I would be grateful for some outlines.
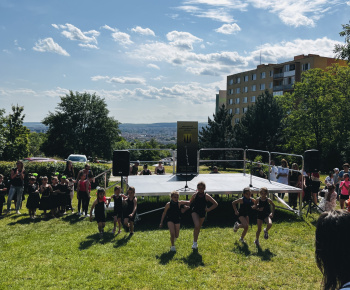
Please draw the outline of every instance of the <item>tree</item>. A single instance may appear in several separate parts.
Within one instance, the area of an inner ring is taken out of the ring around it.
[[[119,122],[112,117],[108,117],[109,111],[104,100],[94,94],[76,92],[75,94],[71,91],[62,98],[56,109],[55,113],[49,112],[49,115],[41,122],[48,126],[47,139],[43,144],[42,148],[46,155],[56,155],[64,158],[73,153],[83,154],[93,157],[98,156],[107,159],[111,159],[112,155],[112,145],[119,140]]]
[[[232,138],[233,140],[232,114],[226,109],[224,103],[219,109],[219,111],[215,114],[213,114],[213,119],[208,118],[208,125],[202,128],[202,129],[199,133],[199,148],[229,148],[233,147]],[[219,160],[220,156],[222,156],[222,159],[227,159],[228,152],[224,151],[208,152],[202,156],[206,158],[214,159]]]
[[[343,29],[344,30],[339,33],[340,36],[345,37],[345,43],[344,45],[336,44],[334,49],[333,52],[337,55],[335,56],[339,59],[347,60],[348,64],[350,61],[350,22],[349,20],[349,24],[342,25]]]
[[[342,67],[337,65],[333,65],[325,70],[317,69],[312,69],[302,74],[302,80],[294,85],[294,91],[292,94],[279,97],[280,100],[286,114],[284,121],[284,133],[286,137],[285,149],[296,154],[302,154],[305,150],[313,148],[320,151],[322,164],[325,169],[333,168],[341,163],[342,156],[346,152],[350,153],[346,146],[350,143],[349,129],[350,121],[348,116],[350,97],[350,67]]]
[[[11,160],[11,161],[20,159],[29,156],[29,138],[30,130],[22,124],[25,116],[24,114],[22,115],[24,108],[20,106],[16,105],[17,106],[12,106],[12,112],[5,119],[6,132],[4,136],[6,140],[6,146],[4,149],[3,156],[2,156],[4,160]]]
[[[4,115],[5,114],[5,110],[4,109],[0,109],[0,155],[1,157],[3,153],[6,145],[6,136],[7,130],[6,123],[6,119]]]
[[[243,147],[253,148],[259,150],[274,151],[278,150],[282,140],[281,128],[282,126],[283,112],[282,108],[274,97],[266,90],[263,94],[259,95],[255,104],[249,107],[248,110],[239,123],[234,126],[234,135],[235,141],[238,147]]]
[[[29,136],[29,147],[30,153],[29,151],[30,156],[38,156],[43,154],[43,152],[41,150],[41,148],[45,140],[47,135],[44,133],[31,132]]]

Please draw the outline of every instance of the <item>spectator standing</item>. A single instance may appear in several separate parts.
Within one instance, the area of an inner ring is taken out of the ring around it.
[[[271,167],[270,165],[270,181],[275,181],[276,183],[277,179],[278,170],[277,167],[275,165],[275,161],[273,160],[271,160],[270,163]]]
[[[24,165],[22,161],[17,161],[16,166],[16,167],[11,170],[10,181],[11,184],[7,202],[7,213],[9,213],[11,209],[11,202],[14,197],[15,193],[17,195],[16,210],[16,214],[20,214],[19,210],[21,206],[22,201],[22,197],[24,189],[24,180],[25,174]]]
[[[298,164],[294,163],[292,165],[292,170],[293,171],[289,172],[289,185],[294,186],[292,187],[302,188],[302,176],[299,170]],[[289,198],[289,205],[295,209],[296,209],[297,205],[298,193],[293,192],[288,194]]]
[[[343,181],[344,179],[344,174],[346,173],[350,174],[349,167],[350,167],[348,163],[344,163],[343,166],[343,170],[340,171],[338,177],[339,181]]]
[[[339,199],[339,186],[340,182],[339,177],[339,170],[338,168],[334,168],[333,170],[334,172],[333,176],[335,188],[335,192],[337,193],[337,199]]]
[[[281,167],[278,168],[277,181],[280,183],[288,185],[288,182],[289,170],[287,161],[284,159],[282,159],[281,162]],[[285,194],[286,193],[278,193],[278,196],[283,199]]]

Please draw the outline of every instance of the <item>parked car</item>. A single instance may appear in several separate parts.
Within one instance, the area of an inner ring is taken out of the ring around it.
[[[57,162],[58,160],[50,158],[40,157],[27,157],[29,158],[25,158],[22,160],[25,164],[25,162]]]
[[[75,162],[79,162],[86,163],[88,160],[86,156],[87,155],[71,154],[71,156],[70,154],[66,160],[67,161]]]

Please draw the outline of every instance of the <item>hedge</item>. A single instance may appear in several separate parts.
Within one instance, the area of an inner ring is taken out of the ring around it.
[[[27,177],[29,173],[36,173],[40,176],[44,176],[51,177],[54,173],[58,172],[62,174],[66,166],[66,162],[29,162],[24,164]],[[0,161],[0,174],[3,174],[8,181],[11,173],[10,172],[12,168],[16,167],[16,162],[10,162]],[[110,165],[106,164],[96,163],[89,163],[91,169],[95,176],[99,175],[101,173],[110,169]],[[78,172],[83,169],[84,169],[85,163],[75,163],[73,164],[75,176],[77,179]],[[104,177],[103,175],[95,179],[95,184],[100,186],[104,186]],[[107,174],[107,182],[111,174],[111,170]]]

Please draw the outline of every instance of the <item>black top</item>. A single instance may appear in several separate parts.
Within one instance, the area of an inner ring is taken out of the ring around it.
[[[115,211],[122,210],[122,197],[120,196],[116,197],[118,196],[114,195],[112,197],[114,201],[114,209]]]
[[[11,178],[11,185],[16,186],[22,186],[24,185],[24,181],[21,179],[20,174],[22,171],[22,170],[13,178]],[[14,168],[11,170],[15,173],[17,171],[17,167],[15,168]],[[25,174],[25,171],[24,172]]]
[[[259,198],[258,203],[258,209],[260,213],[261,211],[264,214],[269,214],[271,211],[269,203],[267,197],[265,201],[261,200],[260,196]],[[262,207],[262,211],[261,210]]]
[[[128,197],[127,202],[127,213],[130,214],[133,212],[134,206],[134,201],[135,197],[134,196],[132,200],[131,201]]]
[[[170,206],[167,212],[167,215],[168,219],[173,220],[179,219],[181,215],[181,211],[179,207],[179,203],[172,200],[170,202]]]
[[[142,170],[142,175],[151,175],[151,173],[149,169],[145,170]]]
[[[201,194],[197,193],[195,198],[191,206],[192,206],[192,211],[197,213],[201,215],[205,215],[206,201],[206,193]]]
[[[38,188],[37,184],[33,183],[35,184],[29,184],[27,190],[29,195],[34,195],[35,193],[35,195],[39,193],[37,192],[36,192]]]
[[[240,204],[239,213],[240,216],[248,216],[251,210],[252,210],[252,206],[254,205],[253,200],[251,198],[247,199],[246,197],[243,197],[243,202],[244,203]]]
[[[0,184],[0,188],[1,190],[7,187],[5,185],[3,182],[1,183]],[[0,191],[0,195],[5,195],[6,191]]]
[[[135,167],[135,166],[130,167],[132,168],[131,171],[131,175],[137,175],[138,170],[138,166]]]
[[[164,174],[164,168],[162,169],[157,168],[157,174],[162,175],[160,174]]]

